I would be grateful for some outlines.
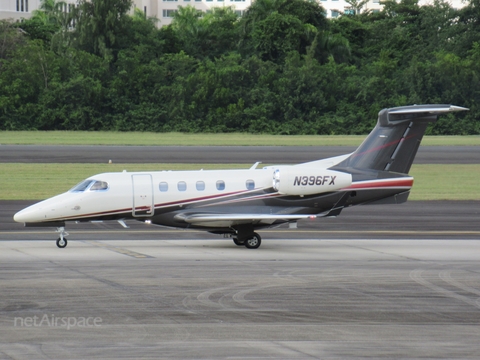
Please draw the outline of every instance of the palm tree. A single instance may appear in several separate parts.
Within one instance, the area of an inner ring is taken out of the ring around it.
[[[279,10],[280,6],[286,1],[284,0],[255,0],[248,9],[244,15],[241,20],[242,24],[241,30],[242,28],[243,35],[249,31],[253,27],[256,22],[263,20],[267,17],[274,12]]]
[[[66,3],[65,1],[53,0],[42,0],[38,10],[32,11],[32,19],[40,21],[42,24],[47,25],[55,29],[50,41],[52,49],[57,52],[60,52],[68,46],[69,38],[69,32],[74,23],[74,5]]]
[[[312,56],[318,60],[321,64],[325,64],[331,58],[338,62],[343,62],[347,61],[351,54],[350,47],[348,40],[342,36],[338,34],[333,34],[328,31],[319,31],[316,35],[314,40],[309,48],[308,53],[309,56]]]
[[[57,26],[62,27],[68,26],[71,20],[70,10],[72,5],[68,4],[64,1],[52,0],[42,0],[38,10],[33,11],[32,16],[40,20],[45,24],[52,24]]]
[[[370,0],[345,0],[345,2],[349,4],[354,12],[354,14],[360,14],[363,8],[369,1]]]

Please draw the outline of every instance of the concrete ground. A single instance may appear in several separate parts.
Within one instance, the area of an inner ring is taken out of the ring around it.
[[[117,241],[85,240],[71,241],[66,249],[58,249],[52,241],[0,241],[0,359],[76,359],[95,358],[110,359],[151,358],[193,359],[256,358],[286,359],[299,358],[337,359],[360,358],[478,358],[480,329],[480,240],[423,240],[411,238],[393,240],[323,239],[301,240],[271,239],[256,250],[235,247],[231,242],[215,240],[129,240]]]

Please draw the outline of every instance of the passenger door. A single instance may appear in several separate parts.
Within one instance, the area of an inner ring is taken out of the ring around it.
[[[152,176],[149,174],[132,174],[133,198],[132,216],[136,217],[151,217],[154,213],[154,204],[153,185]]]

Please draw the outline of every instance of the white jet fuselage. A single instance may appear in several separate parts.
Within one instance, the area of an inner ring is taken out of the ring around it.
[[[335,191],[351,185],[351,175],[324,169],[312,170],[308,167],[298,165],[270,167],[261,169],[233,170],[134,172],[106,173],[95,175],[85,180],[86,186],[78,186],[67,192],[28,207],[15,215],[15,221],[29,223],[65,221],[85,221],[103,219],[147,218],[164,209],[192,207],[201,208],[235,205],[240,203],[247,207],[254,201],[284,195],[301,196]],[[96,186],[97,182],[104,186]]]

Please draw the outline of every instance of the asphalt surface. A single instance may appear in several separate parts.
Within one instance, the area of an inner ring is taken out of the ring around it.
[[[203,232],[167,229],[132,221],[128,230],[115,223],[75,224],[67,226],[69,243],[65,249],[56,248],[53,228],[27,228],[13,222],[13,214],[33,201],[1,201],[0,209],[0,359],[126,359],[137,358],[160,359],[322,359],[395,358],[478,359],[480,324],[480,201],[407,202],[401,205],[361,206],[345,209],[339,217],[299,222],[299,229],[282,228],[260,231],[263,239],[261,248],[253,250],[235,246],[231,240]],[[67,162],[87,162],[75,152],[58,154]],[[441,163],[449,163],[456,148],[442,148]],[[206,163],[225,155],[216,151],[197,161]],[[265,152],[260,153],[278,164],[279,151]],[[478,150],[468,154],[470,163],[478,163]],[[123,150],[117,153],[119,159],[133,159]],[[227,162],[248,162],[242,153],[238,158]],[[25,157],[18,151],[15,163]]]
[[[255,252],[216,240],[105,241],[79,241],[70,243],[66,249],[58,249],[51,241],[0,241],[0,359],[328,359],[391,358],[478,359],[480,331],[480,240],[422,240],[412,237],[404,240],[271,240]]]
[[[110,160],[116,163],[253,163],[260,161],[264,163],[287,164],[311,161],[350,153],[354,151],[355,147],[332,146],[310,147],[254,146],[250,147],[238,146],[225,147],[205,146],[178,147],[146,146],[72,146],[0,145],[0,162],[9,163],[19,162],[28,163],[106,163]],[[420,147],[414,163],[418,164],[478,164],[480,160],[480,146],[453,146],[449,147],[429,146]]]
[[[285,224],[279,228],[259,230],[263,240],[262,247],[271,239],[322,239],[326,238],[345,239],[400,239],[413,237],[425,239],[449,239],[453,238],[470,239],[480,239],[480,201],[417,201],[396,205],[357,206],[345,209],[337,218],[322,218],[311,220],[300,221],[297,229],[289,229]],[[218,241],[230,243],[231,241],[205,232],[173,229],[149,225],[132,220],[127,222],[130,228],[126,229],[116,222],[67,224],[70,241],[83,240],[129,240],[142,239],[146,240],[185,239],[217,239]],[[53,246],[57,236],[52,228],[27,228],[13,221],[13,214],[35,201],[1,201],[0,206],[0,240],[52,240]]]

